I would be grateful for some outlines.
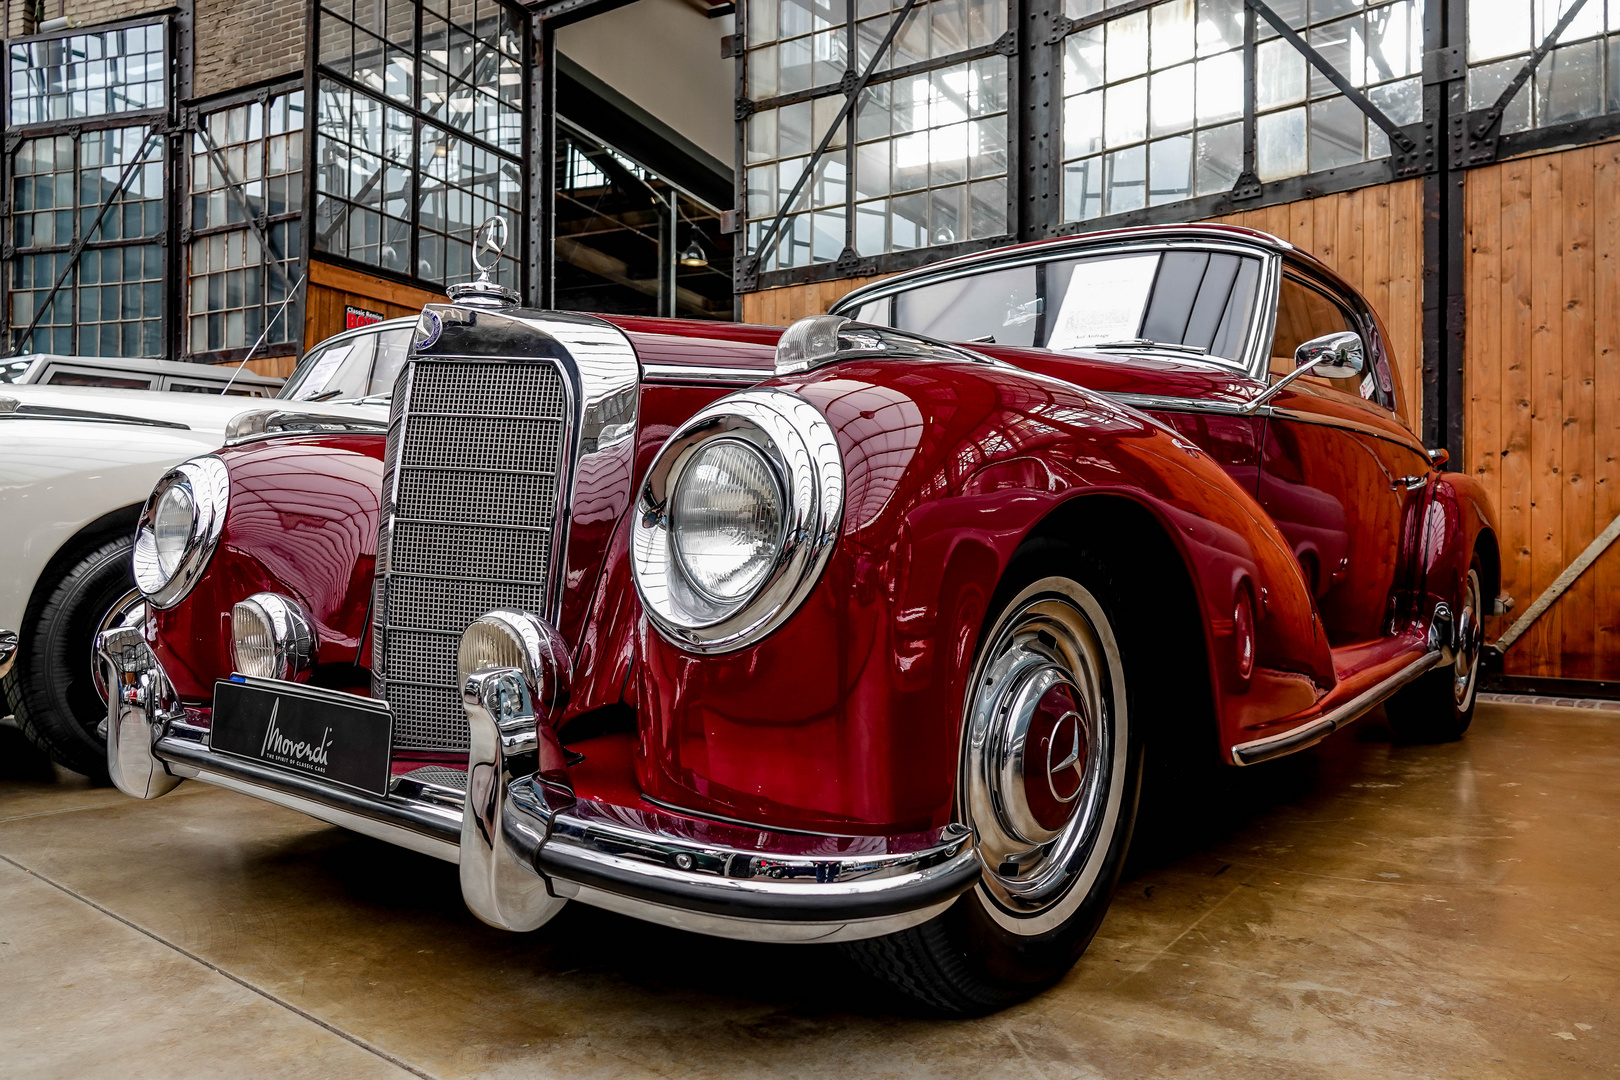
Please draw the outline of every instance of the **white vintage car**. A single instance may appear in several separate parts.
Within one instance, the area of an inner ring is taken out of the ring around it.
[[[388,393],[408,346],[415,318],[394,320],[336,336],[310,351],[275,399],[50,385],[0,385],[0,694],[0,716],[10,712],[23,732],[58,763],[86,775],[105,776],[104,691],[91,655],[96,633],[139,618],[143,608],[131,574],[130,544],[140,509],[158,479],[176,464],[234,441],[301,428],[386,427]]]

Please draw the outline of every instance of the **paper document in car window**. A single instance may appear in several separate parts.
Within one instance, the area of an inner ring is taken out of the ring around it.
[[[1059,350],[1081,347],[1088,343],[1131,339],[1138,336],[1160,258],[1157,252],[1123,256],[1082,259],[1075,263],[1047,344],[1048,348]]]
[[[337,369],[352,351],[353,346],[349,344],[331,347],[317,359],[314,367],[298,392],[299,400],[306,400],[323,392],[328,382]]]

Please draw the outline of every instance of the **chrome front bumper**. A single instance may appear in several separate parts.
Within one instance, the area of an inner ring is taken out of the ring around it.
[[[8,630],[0,629],[0,679],[9,673],[12,667],[19,648],[19,639],[16,633]]]
[[[109,677],[108,758],[112,779],[124,793],[147,800],[164,794],[190,777],[287,807],[360,833],[458,864],[464,899],[480,920],[511,930],[536,929],[571,899],[653,922],[720,937],[781,942],[829,942],[880,936],[924,922],[942,912],[979,879],[980,867],[968,829],[959,825],[899,836],[834,836],[766,831],[651,809],[622,807],[574,795],[561,750],[548,726],[537,724],[533,695],[518,669],[493,669],[470,676],[464,694],[471,744],[466,790],[395,776],[386,797],[366,794],[213,752],[207,730],[187,723],[169,681],[136,627],[102,634],[97,651]]]

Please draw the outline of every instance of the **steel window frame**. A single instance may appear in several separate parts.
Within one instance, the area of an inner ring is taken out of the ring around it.
[[[307,202],[294,211],[248,216],[243,222],[194,229],[190,215],[194,155],[188,142],[179,151],[185,161],[174,170],[179,181],[174,196],[175,235],[178,248],[174,256],[177,291],[174,354],[181,360],[203,363],[235,363],[251,350],[251,343],[240,348],[193,352],[189,347],[190,305],[191,241],[245,230],[254,231],[261,246],[261,268],[282,277],[284,289],[300,293],[290,302],[288,315],[289,325],[301,325],[306,308],[303,294],[277,262],[267,259],[271,249],[268,232],[272,226],[297,221],[300,229],[299,250],[283,253],[283,261],[292,262],[308,275]],[[301,77],[280,78],[257,87],[238,90],[189,103],[182,111],[183,122],[176,133],[182,140],[201,134],[206,138],[206,120],[210,115],[251,102],[265,109],[277,97],[302,90],[305,95],[304,142],[307,155],[307,132],[312,120],[309,93]],[[304,347],[297,333],[289,341],[266,345],[254,352],[257,357],[300,355]],[[245,214],[247,209],[241,181],[231,179],[213,149],[208,153],[227,180],[226,187]],[[266,314],[266,328],[281,304],[269,300],[267,292],[259,304]],[[309,161],[306,155],[299,177],[302,198],[308,198]],[[268,166],[268,125],[260,140],[262,165]],[[260,182],[268,182],[267,174],[261,173]]]
[[[317,110],[320,82],[328,80],[412,117],[410,173],[412,177],[409,224],[410,236],[407,266],[419,267],[421,228],[421,174],[418,166],[423,125],[470,143],[500,159],[516,163],[522,177],[518,212],[527,222],[535,216],[534,188],[541,173],[535,172],[534,145],[537,133],[532,118],[536,97],[549,116],[550,100],[538,93],[533,69],[538,66],[533,12],[510,0],[488,0],[503,7],[524,36],[517,59],[521,69],[523,92],[521,106],[523,145],[517,152],[502,149],[474,134],[457,130],[426,115],[413,99],[409,104],[382,95],[320,62],[321,0],[307,0],[304,85],[306,90],[305,191],[304,221],[302,226],[303,266],[308,267],[318,260],[431,293],[441,292],[451,281],[440,283],[315,248],[316,201],[319,197],[316,172],[319,125]],[[532,258],[536,230],[512,221],[508,234],[520,237],[521,249],[514,254],[520,292],[527,295],[538,286],[545,296],[546,285],[537,280]],[[422,31],[425,0],[406,0],[413,8],[413,95],[420,92],[423,63]],[[359,25],[335,11],[332,15],[347,25]]]
[[[177,321],[176,259],[172,237],[177,209],[174,196],[175,156],[170,140],[174,133],[183,87],[189,85],[189,71],[179,71],[185,10],[174,11],[133,16],[87,26],[77,26],[5,39],[4,78],[0,80],[0,120],[4,125],[4,152],[0,156],[0,215],[5,241],[0,247],[3,281],[0,291],[0,354],[20,355],[21,342],[11,345],[10,297],[14,292],[18,262],[23,255],[68,253],[70,258],[23,336],[32,337],[45,308],[55,301],[86,250],[155,243],[163,249],[163,309],[160,322],[164,359],[172,352]],[[75,229],[77,233],[81,207],[77,206],[81,137],[85,132],[145,127],[146,133],[138,163],[149,155],[145,145],[155,136],[159,141],[170,197],[164,201],[164,227],[152,239],[89,242],[86,237],[98,228],[111,204],[134,176],[134,169],[128,167],[113,191],[104,201],[91,228],[70,244],[20,250],[14,246],[12,191],[16,153],[24,140],[68,136],[74,139]],[[21,124],[11,124],[10,47],[154,25],[163,27],[164,64],[168,77],[163,107]],[[72,323],[76,339],[80,326],[76,305]]]

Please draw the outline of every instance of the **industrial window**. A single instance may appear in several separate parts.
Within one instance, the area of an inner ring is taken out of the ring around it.
[[[1587,0],[1521,89],[1515,94],[1502,115],[1501,132],[1508,133],[1620,112],[1620,0],[1594,0]],[[1468,0],[1468,107],[1477,110],[1491,108],[1572,5],[1574,0]]]
[[[303,198],[304,93],[300,90],[228,106],[201,117],[201,130],[191,137],[188,352],[198,354],[250,348],[261,341],[274,345],[294,341],[296,310],[280,311],[288,289],[296,283]]]
[[[10,46],[10,124],[23,125],[165,108],[167,101],[167,69],[164,24],[156,23],[125,28],[74,34],[15,43]]]
[[[164,209],[166,198],[161,138],[141,126],[21,139],[12,164],[12,241],[15,251],[9,297],[12,351],[109,356],[159,356],[163,354]],[[82,238],[85,245],[75,261],[72,248]]]
[[[836,261],[847,247],[861,256],[1005,236],[1008,232],[1008,60],[991,48],[1007,30],[1006,0],[934,0],[914,5],[849,117],[836,134],[780,226],[780,240],[758,269],[769,270]],[[863,73],[896,18],[888,0],[758,0],[747,5],[746,93],[758,106],[746,123],[748,250],[755,251],[845,100],[840,84],[848,68]]]
[[[504,215],[515,236],[522,236],[524,117],[523,16],[495,0],[429,0],[420,4],[395,0],[321,0],[315,225],[314,249],[441,285],[469,275],[475,228],[490,215]],[[518,285],[521,251],[513,250],[496,271],[497,279],[510,286]]]
[[[1127,15],[1100,19],[1101,0],[1069,0],[1070,14],[1084,28],[1066,38],[1064,53],[1065,218],[1080,221],[1229,190],[1242,172],[1244,160],[1243,0],[1171,0]],[[1261,182],[1323,171],[1389,155],[1388,136],[1266,21],[1257,19],[1254,67],[1255,173]],[[1397,125],[1417,123],[1422,117],[1422,0],[1362,4],[1353,0],[1277,0],[1271,8],[1345,78]]]

